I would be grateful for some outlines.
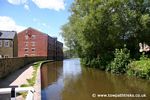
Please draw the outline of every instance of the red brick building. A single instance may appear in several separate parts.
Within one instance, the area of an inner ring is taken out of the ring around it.
[[[30,27],[28,28],[23,31],[19,33],[18,34],[18,55],[19,57],[30,56],[28,57],[35,56],[45,56],[49,58],[50,59],[54,59],[54,60],[58,57],[56,57],[57,52],[56,47],[57,49],[57,39],[55,38],[53,38],[46,34]],[[62,54],[61,56],[63,56]]]

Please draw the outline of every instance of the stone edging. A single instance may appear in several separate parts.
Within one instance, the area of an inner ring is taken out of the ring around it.
[[[40,71],[42,64],[49,62],[52,62],[54,60],[48,60],[41,62],[38,68],[37,73],[36,81],[34,87],[35,91],[34,96],[34,100],[41,100],[41,71]]]

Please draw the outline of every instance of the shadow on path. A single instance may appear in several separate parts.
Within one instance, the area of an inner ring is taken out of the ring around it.
[[[28,64],[30,65],[26,65],[26,66],[15,71],[11,73],[7,76],[4,78],[0,79],[0,88],[9,88],[11,83],[15,81],[23,72],[29,68],[32,64]],[[0,100],[10,100],[10,94],[0,94]]]

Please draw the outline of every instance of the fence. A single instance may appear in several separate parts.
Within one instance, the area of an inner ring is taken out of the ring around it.
[[[16,100],[16,93],[27,92],[27,95],[25,100],[33,100],[34,98],[34,92],[35,92],[33,87],[12,87],[10,88],[1,88],[0,90],[0,94],[11,94],[11,99],[9,100]]]

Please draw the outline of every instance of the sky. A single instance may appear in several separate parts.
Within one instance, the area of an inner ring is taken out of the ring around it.
[[[36,29],[42,32],[51,35],[49,36],[57,37],[59,41],[63,42],[63,39],[60,34],[59,34],[61,30],[61,26],[67,23],[68,19],[70,15],[69,9],[73,1],[74,0],[0,0],[0,30],[6,30],[11,31],[13,30],[19,32],[29,27],[35,28]]]

